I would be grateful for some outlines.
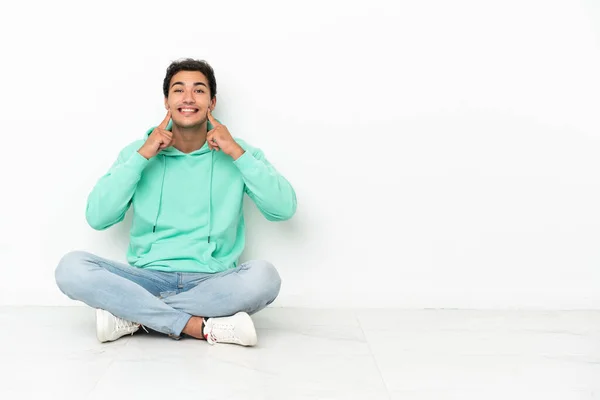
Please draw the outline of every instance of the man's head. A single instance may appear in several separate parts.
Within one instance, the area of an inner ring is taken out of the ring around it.
[[[172,63],[167,69],[163,84],[165,107],[171,111],[171,117],[175,125],[186,128],[201,125],[207,121],[207,111],[214,109],[216,102],[216,94],[217,90],[214,72],[211,66],[204,61],[189,59],[183,59]]]

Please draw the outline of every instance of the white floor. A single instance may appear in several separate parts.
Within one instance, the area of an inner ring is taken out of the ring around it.
[[[82,307],[0,307],[0,358],[3,370],[0,374],[0,399],[203,399],[433,399],[437,400],[452,399],[515,399],[542,400],[600,399],[600,312],[500,312],[427,310],[422,311],[374,310],[346,311],[269,308],[254,316],[260,343],[254,348],[225,345],[210,346],[206,342],[187,339],[176,341],[158,335],[138,334],[107,344],[99,344],[95,338],[93,310]]]

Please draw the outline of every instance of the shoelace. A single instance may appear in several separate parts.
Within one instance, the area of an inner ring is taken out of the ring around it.
[[[136,328],[141,326],[148,334],[148,332],[144,326],[125,320],[121,318],[116,318],[115,330],[117,331],[122,330],[130,331],[132,335],[137,330],[133,328]]]
[[[133,323],[123,319],[116,317],[115,320],[115,330],[130,330],[134,325]]]
[[[237,339],[234,333],[235,326],[233,324],[217,323],[211,327],[209,334],[214,341],[220,340],[224,340]]]

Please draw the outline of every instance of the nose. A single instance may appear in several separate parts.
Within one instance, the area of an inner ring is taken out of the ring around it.
[[[185,90],[183,95],[183,99],[182,99],[185,104],[190,104],[194,103],[192,92],[189,90]]]

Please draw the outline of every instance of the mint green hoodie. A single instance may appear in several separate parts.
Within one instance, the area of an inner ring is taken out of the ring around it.
[[[206,144],[200,149],[188,154],[183,153],[173,147],[165,149],[148,161],[136,151],[145,143],[145,138],[129,145],[121,151],[116,161],[105,175],[101,177],[88,197],[86,218],[90,226],[97,230],[104,230],[123,220],[128,208],[133,205],[133,218],[126,260],[135,267],[172,272],[196,272],[215,273],[236,267],[245,245],[245,225],[243,213],[244,192],[252,199],[262,214],[270,221],[282,221],[291,218],[295,213],[297,204],[295,191],[287,180],[269,163],[260,149],[254,148],[239,138],[234,139],[246,152],[235,161],[221,151],[211,151]],[[146,138],[152,132],[152,128],[146,132]]]

